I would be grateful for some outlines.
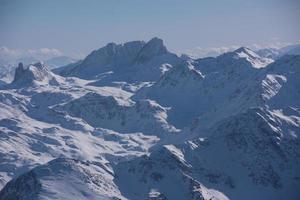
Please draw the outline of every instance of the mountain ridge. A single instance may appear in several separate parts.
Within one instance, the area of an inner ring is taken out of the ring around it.
[[[110,43],[103,47],[94,51],[85,59],[51,71],[46,64],[40,63],[25,65],[21,64],[16,70],[14,82],[0,86],[0,199],[101,199],[193,200],[264,199],[288,199],[295,200],[299,197],[300,135],[300,80],[300,55],[286,55],[274,60],[262,56],[248,48],[242,47],[214,58],[196,59],[178,56],[168,51],[160,38],[154,38],[147,42],[135,41],[123,44]]]

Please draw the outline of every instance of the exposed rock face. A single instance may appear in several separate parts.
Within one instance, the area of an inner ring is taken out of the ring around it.
[[[26,86],[44,84],[58,84],[54,74],[50,71],[48,69],[43,63],[39,62],[37,63],[31,65],[31,64],[25,67],[22,63],[19,63],[18,67],[16,68],[14,80],[13,79],[12,85],[23,87]]]
[[[300,184],[300,101],[300,55],[287,55],[275,60],[265,58],[247,48],[240,48],[217,57],[195,60],[189,57],[180,58],[168,51],[160,39],[154,38],[148,42],[136,41],[118,45],[113,42],[93,52],[83,60],[68,66],[55,70],[67,77],[51,73],[44,64],[38,63],[27,66],[19,65],[13,82],[0,88],[0,199],[32,199],[36,200],[55,199],[111,199],[210,200],[215,199],[222,200],[283,199],[298,200]]]
[[[146,62],[157,56],[163,55],[169,53],[166,47],[164,46],[163,41],[162,39],[157,38],[153,38],[147,43],[146,43],[138,54],[135,61],[136,62],[139,64],[145,63]]]
[[[154,38],[146,43],[142,41],[138,41],[128,42],[124,44],[120,44],[110,43],[98,50],[94,51],[82,61],[53,71],[56,73],[65,76],[74,76],[86,79],[102,78],[106,84],[116,81],[122,81],[138,83],[144,81],[154,81],[158,79],[162,73],[161,69],[162,65],[167,64],[173,65],[179,62],[181,59],[174,54],[170,53],[164,45],[162,40],[158,38]]]

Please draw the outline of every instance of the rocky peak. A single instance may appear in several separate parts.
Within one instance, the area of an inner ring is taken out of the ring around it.
[[[163,45],[163,40],[156,37],[154,37],[144,45],[144,46],[139,53],[136,59],[136,61],[138,64],[143,63],[147,61],[156,56],[157,56],[169,53],[168,52],[168,51],[164,44]]]
[[[40,82],[46,80],[50,81],[51,80],[54,78],[53,75],[42,62],[39,62],[34,64],[23,67],[25,66],[21,63],[20,62],[17,68],[16,67],[15,76],[13,82],[14,83],[30,84],[31,83],[34,81],[38,81]]]
[[[144,45],[144,41],[134,41],[132,42],[128,42],[124,44],[109,43],[105,46],[99,49],[94,51],[85,58],[83,62],[83,65],[88,65],[100,67],[102,66],[118,64],[128,64],[132,62],[132,61],[137,55]]]
[[[24,66],[22,62],[21,61],[18,65],[18,67],[16,68],[14,80],[20,79],[18,78],[23,75],[21,74],[24,74],[25,68],[24,70]]]
[[[191,83],[192,82],[194,83],[200,81],[204,79],[204,77],[201,73],[201,72],[196,70],[193,65],[189,62],[182,62],[182,63],[174,67],[165,73],[158,82],[157,84],[166,85],[170,85],[174,86],[180,83],[183,84],[187,84],[187,82]]]
[[[230,56],[234,59],[240,59],[245,62],[250,64],[252,68],[263,68],[269,64],[273,62],[273,60],[268,58],[263,58],[261,57],[256,53],[250,49],[245,47],[242,47],[228,54]]]

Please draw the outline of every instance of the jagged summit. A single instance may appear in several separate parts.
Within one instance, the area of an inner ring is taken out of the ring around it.
[[[181,54],[180,57],[182,60],[187,61],[192,61],[193,60],[193,56],[186,54]]]
[[[90,54],[83,60],[82,65],[97,65],[100,69],[108,65],[118,67],[121,65],[130,65],[136,62],[145,62],[155,56],[164,54],[168,52],[161,39],[155,37],[146,43],[143,41],[135,41],[127,42],[123,44],[117,44],[113,42],[109,43],[105,46],[99,49],[94,51]]]
[[[19,63],[18,67],[16,69],[14,79],[12,83],[14,85],[20,85],[25,86],[38,83],[42,84],[44,83],[48,84],[52,84],[57,83],[57,80],[55,79],[55,75],[50,71],[48,69],[44,64],[43,62],[36,62],[38,63],[27,65],[29,66],[24,66],[23,63]]]
[[[159,85],[163,86],[174,87],[178,85],[176,84],[190,84],[191,86],[197,84],[197,81],[201,81],[204,77],[201,73],[201,72],[196,70],[194,66],[189,61],[185,61],[175,66],[164,74],[157,83]]]
[[[232,52],[235,53],[240,57],[242,58],[245,57],[249,57],[253,59],[260,58],[260,56],[249,48],[245,47],[241,47]]]
[[[74,76],[85,79],[96,79],[106,77],[105,82],[112,82],[116,81],[121,82],[130,82],[153,81],[157,80],[161,76],[163,65],[166,64],[172,65],[177,64],[180,59],[177,55],[169,52],[163,43],[163,40],[156,37],[147,42],[141,41],[134,41],[121,44],[110,43],[99,49],[94,51],[90,54],[82,61],[54,70],[55,73],[64,76]]]
[[[227,54],[227,55],[231,56],[235,59],[237,59],[241,58],[250,63],[253,68],[262,68],[266,66],[272,62],[273,62],[273,60],[268,58],[263,58],[261,57],[256,53],[250,49],[246,47],[241,47],[236,50]]]
[[[136,93],[132,98],[135,99],[152,99],[156,101],[163,106],[173,108],[169,111],[170,123],[177,124],[180,128],[187,124],[191,119],[195,117],[196,110],[199,110],[200,107],[199,102],[201,101],[202,97],[201,97],[203,90],[202,86],[206,78],[198,71],[194,67],[190,62],[184,61],[165,72],[157,82],[151,86],[143,88]],[[185,109],[183,113],[181,109]]]
[[[195,59],[187,57],[179,57],[167,51],[161,39],[154,38],[147,42],[135,41],[122,44],[111,43],[93,52],[84,60],[63,69],[67,76],[77,76],[65,78],[54,74],[42,63],[27,65],[20,64],[17,70],[14,82],[0,88],[0,186],[0,200],[5,199],[102,199],[195,200],[280,199],[298,200],[300,184],[300,101],[300,56],[285,56],[262,68],[256,69],[269,63],[250,49],[243,47],[214,58]]]
[[[132,62],[135,57],[136,57],[138,53],[143,47],[145,43],[146,42],[140,41],[131,41],[133,42],[128,42],[123,44],[109,43],[105,46],[99,49],[94,51],[90,54],[83,60],[82,65],[87,65],[91,67],[97,66],[100,67],[104,67],[108,65],[127,65]]]
[[[156,37],[154,37],[146,43],[143,41],[135,41],[127,42],[123,44],[109,43],[106,46],[99,49],[91,53],[85,60],[89,60],[91,57],[98,56],[118,58],[119,57],[128,61],[129,63],[134,61],[131,59],[133,59],[140,62],[144,62],[150,59],[155,56],[164,54],[168,52],[166,47],[164,46],[163,41],[163,40]],[[131,54],[131,56],[129,55],[127,54]],[[127,57],[125,56],[129,56],[129,58]]]
[[[22,62],[21,61],[18,65],[18,67],[16,68],[14,80],[15,82],[21,75],[22,77],[23,72],[25,71],[24,66]]]
[[[242,46],[243,47],[241,47],[237,49],[233,51],[237,53],[246,52],[252,52],[252,50],[250,48]]]
[[[249,74],[249,71],[254,71],[257,69],[263,68],[273,62],[273,60],[268,58],[261,57],[256,53],[250,49],[246,47],[241,47],[232,52],[228,52],[214,58],[212,57],[195,60],[195,67],[205,74],[214,73],[218,71],[224,71],[224,74],[227,74],[233,76],[229,74],[245,74],[243,75]]]
[[[43,63],[39,62],[31,65],[25,66],[24,67],[23,63],[19,63],[18,67],[16,69],[14,80],[14,82],[16,82],[22,79],[27,79],[42,80],[44,74],[41,74],[46,71],[46,68],[44,68]]]
[[[155,37],[149,41],[147,42],[139,53],[136,59],[136,62],[140,64],[141,63],[145,62],[156,56],[162,55],[168,53],[168,51],[164,44],[163,45],[163,40],[159,38]]]

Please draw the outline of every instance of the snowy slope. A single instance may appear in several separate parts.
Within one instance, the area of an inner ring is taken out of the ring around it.
[[[72,159],[68,159],[58,158],[36,168],[22,175],[13,181],[6,185],[0,193],[0,199],[18,199],[29,200],[52,199],[63,199],[67,200],[80,199],[97,199],[99,200],[120,199],[121,195],[118,190],[116,185],[113,182],[113,173],[102,163],[94,163],[84,162]]]
[[[11,83],[0,87],[0,189],[0,199],[145,199],[149,200],[168,199],[180,200],[217,199],[221,200],[232,199],[297,199],[299,186],[300,148],[300,90],[300,55],[287,55],[275,60],[263,57],[247,48],[241,48],[214,58],[193,59],[184,57],[180,58],[169,52],[160,39],[154,38],[148,42],[136,41],[118,45],[113,43],[93,52],[85,60],[51,71],[43,62],[24,66],[20,64]]]
[[[292,115],[285,115],[276,111],[270,111],[256,108],[225,119],[215,125],[206,138],[195,138],[184,143],[180,141],[175,145],[169,144],[155,150],[150,155],[119,163],[116,169],[116,181],[124,195],[130,199],[145,199],[153,190],[170,199],[208,199],[212,198],[219,199],[298,199],[300,192],[296,189],[300,187],[299,176],[300,141],[299,112],[296,112]],[[285,128],[289,123],[288,130]]]
[[[197,105],[202,106],[198,104],[201,93],[196,91],[201,91],[201,87],[203,83],[204,78],[202,74],[194,69],[194,66],[187,62],[182,62],[182,63],[174,67],[168,71],[155,83],[149,87],[145,87],[140,90],[134,95],[133,99],[137,100],[140,99],[152,99],[156,101],[163,106],[170,107],[169,113],[170,119],[173,124],[180,125],[184,123],[186,126],[186,121],[197,117],[199,113],[195,110],[202,109],[194,107]],[[185,112],[181,111],[185,110]]]
[[[25,67],[24,67],[22,63],[20,63],[16,69],[14,79],[11,85],[15,87],[22,87],[32,85],[36,86],[40,86],[42,84],[58,85],[60,77],[56,77],[43,63],[39,62],[40,63],[31,64]]]
[[[133,99],[141,99],[148,98],[156,101],[163,106],[170,107],[168,114],[171,123],[180,128],[191,125],[197,117],[201,122],[204,127],[208,128],[220,119],[242,112],[252,107],[267,105],[280,104],[291,105],[299,99],[299,90],[297,88],[299,84],[298,75],[299,77],[299,56],[285,56],[273,63],[269,64],[271,61],[267,59],[263,65],[262,59],[248,50],[243,48],[230,53],[227,53],[216,58],[211,58],[198,60],[192,63],[188,62],[184,62],[168,71],[155,83],[138,91],[133,97]],[[262,66],[266,66],[260,69],[256,66]],[[285,98],[280,100],[276,98]]]
[[[211,199],[222,200],[227,200],[228,198],[223,194],[213,189],[209,189],[195,179],[190,174],[191,166],[185,161],[183,153],[173,145],[165,145],[159,150],[155,151],[149,156],[145,156],[125,162],[119,163],[116,168],[116,182],[119,186],[121,192],[129,199],[135,200],[140,199],[150,199],[154,192],[156,195],[157,199],[192,200],[190,199],[196,200],[200,199],[207,200]]]
[[[142,132],[148,134],[164,136],[161,134],[176,132],[176,128],[168,124],[167,119],[167,109],[150,100],[142,100],[135,102],[126,102],[118,100],[112,96],[102,96],[96,93],[89,93],[84,96],[57,107],[53,109],[72,115],[72,116],[81,118],[94,127],[99,127],[108,128],[120,132],[130,133],[131,132]]]
[[[120,44],[110,43],[103,47],[93,52],[82,61],[53,71],[56,73],[65,76],[74,76],[86,79],[93,79],[98,78],[101,80],[94,83],[94,85],[106,85],[113,82],[124,82],[131,83],[147,81],[154,81],[158,79],[162,73],[162,67],[166,64],[173,65],[179,62],[180,59],[174,54],[169,52],[164,45],[162,40],[158,38],[153,38],[146,43],[142,41],[138,41],[128,42],[124,44]]]
[[[262,100],[256,90],[256,86],[258,75],[260,68],[272,62],[271,60],[262,58],[250,50],[245,48],[241,48],[236,51],[224,54],[216,58],[201,59],[191,63],[190,61],[184,62],[173,68],[163,75],[156,83],[149,87],[146,87],[136,93],[134,97],[136,99],[149,98],[155,100],[163,106],[170,107],[169,116],[172,123],[177,125],[182,128],[191,124],[193,120],[199,116],[213,115],[213,120],[216,120],[215,115],[221,118],[234,112],[239,112],[250,107],[256,105]],[[213,124],[211,117],[208,121]]]
[[[79,98],[89,93],[98,93],[101,97],[108,96],[125,101],[129,98],[131,94],[120,89],[108,87],[99,87],[87,86],[88,82],[73,78],[65,78],[55,75],[43,65],[31,65],[26,67],[20,66],[19,70],[13,82],[0,90],[0,102],[1,108],[0,121],[1,141],[0,145],[1,153],[1,168],[0,177],[2,186],[10,179],[20,174],[37,165],[42,164],[60,156],[65,157],[79,159],[102,160],[102,156],[112,162],[143,154],[160,139],[155,136],[146,136],[142,133],[120,133],[110,130],[91,126],[87,122],[80,118],[75,118],[69,115],[65,115],[53,108],[60,104],[65,103]],[[53,79],[57,80],[55,84],[51,84]]]
[[[33,65],[33,64],[41,62],[37,59],[32,57],[25,57],[27,58],[22,58],[15,60],[7,62],[1,62],[0,60],[0,83],[3,82],[3,84],[11,83],[13,81],[16,68],[18,67],[18,63],[22,63],[24,65]],[[48,67],[46,68],[51,69],[67,65],[68,64],[76,62],[76,60],[65,56],[61,56],[59,57],[55,57],[48,60],[45,60],[44,63]]]

